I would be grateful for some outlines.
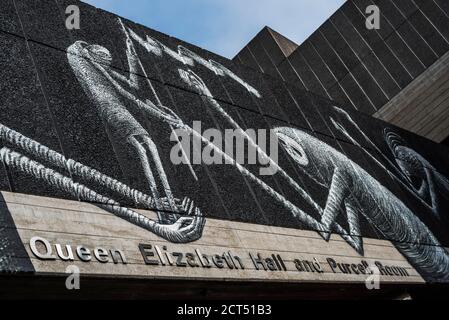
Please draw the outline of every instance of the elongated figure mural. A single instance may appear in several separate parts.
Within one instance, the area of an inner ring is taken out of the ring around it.
[[[344,155],[323,142],[300,130],[285,127],[276,129],[282,144],[304,173],[319,181],[321,176],[317,170],[325,176],[322,183],[328,187],[329,193],[321,220],[325,227],[329,229],[341,213],[341,208],[345,208],[349,225],[357,224],[351,229],[359,231],[357,215],[363,215],[386,239],[391,239],[396,247],[419,272],[427,279],[449,281],[449,255],[421,220],[393,194],[363,169]],[[316,163],[315,168],[310,164]]]
[[[220,181],[234,186],[251,185],[250,191],[234,190],[239,208],[237,221],[305,229],[319,233],[318,241],[328,241],[335,233],[350,246],[349,250],[360,257],[365,255],[364,238],[373,236],[365,228],[366,223],[379,239],[391,241],[394,246],[426,281],[449,282],[449,255],[442,243],[441,237],[412,205],[400,194],[358,162],[310,131],[272,117],[273,122],[254,122],[274,132],[282,148],[282,161],[270,155],[259,141],[245,132],[242,117],[237,117],[231,108],[246,110],[244,106],[231,106],[214,96],[213,87],[202,75],[207,74],[246,95],[256,104],[266,99],[264,90],[234,71],[181,45],[174,47],[146,34],[141,34],[117,19],[116,24],[122,37],[117,45],[122,46],[129,72],[124,72],[113,66],[112,48],[83,40],[71,41],[64,58],[91,110],[101,120],[101,127],[93,129],[105,132],[112,148],[104,157],[117,159],[123,178],[116,178],[105,170],[98,170],[49,147],[39,140],[23,134],[15,127],[0,121],[0,158],[9,171],[23,174],[82,201],[91,202],[112,214],[173,243],[188,243],[200,240],[206,227],[206,219],[211,216],[227,219],[227,212],[213,212],[215,207],[206,200],[205,191],[195,191],[202,182],[200,168],[193,165],[184,153],[187,166],[180,171],[182,183],[193,184],[178,189],[172,174],[175,165],[165,160],[170,136],[180,131],[198,140],[224,160],[232,174]],[[404,194],[432,214],[436,221],[447,219],[447,213],[441,209],[449,199],[449,181],[442,171],[437,169],[393,129],[368,133],[380,137],[390,151],[384,152],[359,126],[355,117],[339,107],[333,107],[328,119],[332,126],[403,190]],[[222,146],[195,129],[191,122],[202,120],[204,110],[211,113],[219,124],[237,131],[239,138],[257,151],[259,157],[276,170],[272,180],[258,175],[253,166],[242,164],[223,150]],[[166,104],[148,74],[161,72],[147,69],[155,66],[143,63],[142,53],[173,68],[170,78],[173,74],[180,89],[170,82],[159,84],[194,97],[200,106],[183,106],[184,100]],[[258,204],[260,211],[251,212],[247,194],[255,191],[276,209]],[[224,194],[223,198],[212,199],[226,207],[226,192],[218,193],[222,186],[214,180],[211,184],[210,194]],[[137,207],[156,211],[158,217],[154,220],[138,212]],[[119,198],[135,204],[136,208],[125,207]],[[245,182],[240,184],[231,180],[240,178]],[[207,174],[213,171],[214,167],[204,170]],[[315,193],[310,190],[320,190],[325,195]],[[138,173],[132,176],[130,166]],[[217,170],[219,176],[226,170]]]
[[[255,183],[271,197],[278,202],[309,228],[318,231],[327,241],[333,231],[339,233],[355,249],[363,255],[362,233],[359,221],[362,215],[379,232],[382,237],[393,241],[396,247],[419,272],[428,279],[449,280],[449,262],[448,255],[424,223],[391,192],[359,166],[344,155],[317,139],[297,129],[285,127],[275,129],[281,144],[303,173],[329,190],[326,205],[322,208],[292,177],[279,167],[278,175],[297,191],[299,196],[313,207],[321,219],[317,220],[299,208],[277,191],[275,187],[268,185],[244,167],[228,156],[225,152],[185,124],[189,119],[182,120],[171,108],[162,105],[154,88],[150,85],[155,98],[155,104],[148,100],[142,101],[137,95],[130,92],[130,88],[139,90],[137,67],[146,74],[133,45],[133,40],[144,47],[148,53],[163,58],[164,54],[169,59],[174,59],[184,64],[187,69],[179,69],[179,77],[202,97],[204,102],[224,118],[232,128],[241,129],[240,125],[220,106],[202,79],[190,69],[196,64],[212,71],[217,75],[229,77],[239,83],[258,98],[263,98],[254,88],[218,64],[206,60],[181,46],[176,52],[151,37],[141,38],[132,30],[126,27],[119,21],[125,35],[127,57],[131,72],[128,79],[110,68],[111,57],[109,51],[105,48],[81,42],[77,42],[69,48],[69,61],[83,88],[102,116],[108,133],[112,142],[124,140],[135,146],[136,153],[146,168],[148,184],[152,195],[155,199],[160,198],[155,176],[159,178],[165,192],[166,203],[175,208],[175,201],[158,155],[157,149],[146,131],[119,100],[127,100],[129,105],[142,111],[153,121],[161,121],[174,128],[180,128],[199,138],[228,161],[232,163],[242,175]],[[410,168],[400,161],[405,151],[393,143],[391,133],[389,139],[392,152],[397,156],[400,171],[410,180]],[[426,191],[432,200],[432,207],[436,208],[432,194],[433,179],[426,177],[421,188],[415,191],[424,198]],[[342,207],[350,230],[345,230],[336,220],[340,213]],[[343,125],[331,119],[338,130],[353,139]],[[147,152],[156,164],[154,174],[146,157]],[[244,139],[257,148],[257,143],[241,130]],[[351,118],[343,110],[339,110],[353,124],[357,126]],[[440,174],[438,179],[444,187],[444,178]],[[269,158],[259,147],[258,149],[262,156]],[[406,150],[409,157],[411,150]]]

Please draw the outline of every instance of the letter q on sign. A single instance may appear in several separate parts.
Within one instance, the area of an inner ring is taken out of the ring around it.
[[[33,253],[38,259],[43,260],[56,260],[56,256],[53,253],[52,247],[48,240],[45,239],[40,237],[33,237],[30,241],[30,248]],[[38,245],[38,243],[40,243],[44,250],[39,250]]]
[[[78,6],[76,5],[69,5],[66,9],[65,13],[68,15],[65,22],[67,30],[72,30],[74,29],[79,30],[80,28],[80,10]]]

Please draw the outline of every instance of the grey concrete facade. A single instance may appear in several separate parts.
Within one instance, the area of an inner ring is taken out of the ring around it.
[[[277,76],[288,82],[292,82],[305,89],[370,115],[386,114],[382,109],[390,103],[399,94],[408,87],[421,75],[435,64],[440,68],[448,68],[439,60],[449,51],[448,1],[442,0],[349,0],[336,12],[314,33],[292,53],[286,54],[280,59],[281,48],[272,49],[278,42],[272,37],[268,37],[268,28],[261,31],[233,60],[258,68],[266,73]],[[419,129],[415,124],[407,125],[403,122],[383,116],[379,118],[439,142],[443,141],[449,134],[448,117],[434,111],[432,123],[445,128],[436,135]],[[380,30],[370,30],[366,28],[366,8],[370,5],[377,5],[380,10]],[[433,76],[426,76],[428,86],[420,88],[422,97],[432,93]],[[448,99],[442,99],[437,107],[447,109],[449,103]],[[406,114],[413,111],[402,108],[401,113]],[[251,62],[246,52],[251,53]]]

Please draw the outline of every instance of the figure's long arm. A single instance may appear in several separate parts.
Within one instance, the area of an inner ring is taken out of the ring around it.
[[[102,207],[118,216],[127,220],[132,223],[149,230],[155,233],[155,226],[156,222],[138,213],[123,207],[115,201],[99,194],[85,186],[75,182],[72,179],[44,166],[38,162],[34,161],[19,153],[3,147],[0,151],[0,158],[12,168],[23,173],[40,179],[62,191],[64,191],[76,198],[96,204]]]
[[[337,130],[338,130],[348,138],[353,144],[357,146],[374,161],[382,168],[387,172],[390,177],[391,177],[399,183],[411,193],[419,201],[424,205],[431,210],[434,210],[417,194],[416,190],[412,189],[409,185],[385,167],[385,165],[381,162],[361,145],[361,144],[352,137],[342,125],[338,123],[331,117],[331,121]],[[335,108],[340,110],[344,114],[348,117],[349,122],[354,125],[356,128],[373,146],[386,160],[398,174],[401,178],[404,174],[384,155],[353,121],[345,111],[341,109]]]
[[[439,205],[437,197],[437,192],[435,184],[433,177],[433,173],[430,168],[425,167],[424,170],[425,170],[426,178],[428,186],[428,192],[430,196],[433,211],[438,218],[439,218]]]
[[[135,89],[135,90],[139,89],[139,82],[138,75],[134,73],[130,73],[129,78],[128,78],[125,76],[114,70],[110,69],[109,72],[112,77],[116,79],[115,80],[119,81],[122,83],[127,85],[131,88]]]
[[[131,88],[135,89],[135,90],[139,89],[139,82],[138,69],[139,63],[137,55],[133,46],[130,42],[132,40],[127,40],[127,48],[126,52],[129,70],[129,77],[127,77],[114,70],[111,68],[108,70],[111,76],[124,84],[127,84]]]
[[[278,164],[271,159],[268,155],[241,127],[220,105],[213,97],[203,80],[192,71],[179,70],[182,79],[198,92],[205,103],[209,105],[229,122],[230,125],[236,129],[238,129],[250,145],[256,149],[259,155],[269,162],[272,167],[277,169],[277,171],[307,202],[310,205],[314,208],[317,213],[321,213],[322,209],[310,196],[304,189],[299,186],[297,182],[292,179]]]
[[[99,69],[108,80],[120,94],[131,102],[132,102],[129,106],[135,107],[139,111],[143,113],[170,124],[175,126],[179,125],[180,120],[175,118],[172,113],[164,112],[162,107],[160,108],[155,105],[148,99],[145,103],[126,90],[110,75],[108,70],[105,70],[103,66],[99,65],[98,66]]]
[[[7,143],[44,162],[50,162],[54,166],[60,170],[66,170],[71,174],[85,181],[99,185],[112,191],[115,193],[149,209],[155,209],[155,202],[152,197],[130,187],[92,168],[82,164],[72,159],[68,159],[63,155],[58,152],[47,147],[32,139],[28,138],[4,125],[0,123],[0,141]]]
[[[220,113],[235,129],[240,129],[247,141],[264,157],[270,161],[273,161],[255,142],[251,137],[246,134],[237,122],[232,118],[226,112],[212,96],[209,90],[201,78],[192,71],[180,70],[181,78],[197,90],[206,103],[211,105],[213,109]],[[296,216],[295,211],[299,209],[288,201],[260,179],[256,177],[245,168],[238,164],[231,157],[231,160],[240,172],[254,181],[277,200],[284,204],[284,205],[288,203],[288,207]],[[359,252],[361,247],[360,240],[347,232],[337,223],[332,224],[333,228],[323,232],[320,225],[315,222],[311,221],[312,224],[307,224],[314,227],[324,239],[328,239],[332,230],[336,231],[353,247]],[[320,205],[316,203],[308,193],[281,168],[275,163],[271,163],[278,169],[278,173],[286,179],[289,184],[293,187],[306,202],[313,207],[317,214],[321,216],[323,215],[323,210]],[[205,138],[204,142],[212,147],[226,159],[227,155]]]
[[[204,143],[210,146],[216,153],[221,155],[225,161],[231,163],[239,172],[261,187],[269,195],[276,201],[282,205],[288,210],[302,223],[313,230],[317,231],[325,240],[329,239],[331,232],[335,231],[337,233],[349,244],[360,253],[360,240],[358,235],[355,237],[349,233],[339,224],[334,221],[331,229],[324,227],[322,223],[318,221],[308,214],[296,206],[266,183],[257,177],[247,169],[238,163],[231,157],[222,151],[221,149],[190,127],[186,127],[186,130],[190,132]],[[305,193],[310,202],[315,205],[319,215],[323,216],[323,210],[317,203],[313,201],[307,193]]]

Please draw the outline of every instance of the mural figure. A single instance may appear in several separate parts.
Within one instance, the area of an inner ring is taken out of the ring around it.
[[[84,42],[78,41],[69,47],[67,56],[75,74],[86,93],[91,99],[105,126],[106,130],[119,160],[125,158],[119,153],[123,152],[123,141],[132,148],[140,161],[153,198],[157,200],[161,198],[156,180],[157,176],[162,186],[170,209],[175,210],[176,206],[172,192],[159,156],[157,148],[150,136],[133,114],[143,113],[146,117],[164,121],[176,126],[181,121],[176,116],[165,108],[158,108],[149,101],[145,102],[138,100],[122,86],[126,85],[130,88],[139,88],[139,78],[136,74],[137,63],[129,41],[127,53],[129,64],[131,68],[129,79],[110,68],[112,57],[106,48],[96,45],[89,45]],[[149,156],[154,164],[154,168],[152,168]],[[127,107],[135,109],[130,111]],[[124,100],[129,103],[124,104]]]
[[[191,68],[199,65],[212,71],[218,76],[233,79],[257,98],[262,98],[258,91],[225,67],[211,60],[207,60],[180,45],[176,52],[149,36],[143,39],[119,20],[125,36],[127,57],[130,71],[128,78],[111,68],[112,58],[109,50],[99,45],[78,41],[69,47],[67,57],[76,77],[102,121],[115,153],[122,166],[126,153],[125,147],[132,151],[141,166],[148,192],[141,192],[96,170],[71,159],[5,126],[0,123],[0,142],[13,147],[0,149],[0,158],[9,168],[31,176],[82,200],[96,203],[113,214],[172,242],[181,243],[195,241],[201,238],[205,222],[203,212],[187,197],[176,197],[172,191],[157,147],[150,134],[138,120],[141,116],[151,123],[160,122],[172,129],[181,129],[199,139],[236,168],[241,175],[261,188],[267,195],[282,206],[307,228],[317,231],[325,240],[329,240],[332,233],[337,233],[360,254],[364,255],[360,217],[364,217],[383,237],[392,241],[396,247],[426,280],[449,281],[449,256],[429,229],[402,201],[366,171],[344,155],[325,143],[298,129],[281,127],[275,129],[276,135],[298,170],[329,191],[326,203],[322,206],[284,170],[278,166],[253,139],[241,130],[244,139],[258,150],[259,155],[276,167],[277,174],[296,192],[299,198],[312,207],[317,218],[302,210],[288,199],[187,124],[168,106],[163,105],[150,81],[136,75],[140,72],[147,75],[134,47],[134,42],[142,46],[149,53],[161,58],[166,57],[182,62],[185,67],[178,70],[180,78],[193,90],[200,94],[206,106],[218,114],[234,129],[242,129],[240,125],[229,115],[215,99],[205,83]],[[438,201],[435,191],[437,187],[445,192],[449,190],[448,180],[436,171],[426,160],[400,140],[398,136],[388,132],[386,138],[397,163],[392,162],[380,152],[395,173],[391,172],[376,157],[365,150],[377,163],[434,212],[438,212]],[[157,209],[159,221],[154,221],[130,209],[122,207],[117,201],[95,191],[95,186],[99,186],[149,209]],[[376,150],[380,151],[349,116],[345,111],[336,108],[337,112],[345,118]],[[332,118],[333,125],[356,145],[360,145],[339,122]],[[139,98],[143,87],[141,81],[146,81],[154,100]],[[343,214],[346,218],[348,230],[337,222],[337,218]],[[192,176],[197,180],[193,167],[189,166]],[[42,163],[51,163],[51,169]],[[70,172],[69,176],[60,172]]]
[[[0,123],[0,142],[12,145],[18,152],[7,147],[0,148],[0,160],[7,165],[9,169],[18,171],[42,181],[83,201],[95,203],[100,207],[112,213],[169,241],[176,243],[182,243],[194,241],[201,237],[205,221],[201,212],[192,201],[186,198],[178,205],[179,211],[185,215],[172,224],[167,224],[163,221],[154,221],[145,216],[134,211],[123,207],[117,202],[96,192],[88,187],[73,180],[74,176],[83,181],[102,186],[128,199],[144,205],[149,208],[154,208],[157,200],[137,190],[131,188],[122,183],[72,159],[67,159],[61,154],[5,126]],[[49,163],[56,168],[60,170],[68,171],[72,177],[65,176],[57,171],[47,167],[38,161]],[[34,161],[24,154],[37,158]]]
[[[86,93],[97,106],[99,114],[103,117],[107,131],[113,144],[118,144],[123,140],[127,141],[132,140],[136,136],[142,136],[146,138],[155,162],[160,159],[157,153],[157,149],[145,129],[139,124],[137,120],[123,104],[120,99],[126,99],[134,107],[153,120],[163,121],[172,127],[185,130],[202,141],[223,157],[226,163],[231,163],[243,175],[257,184],[278,202],[312,229],[318,231],[325,238],[329,231],[318,222],[256,176],[195,130],[187,125],[169,108],[162,105],[150,82],[150,87],[153,92],[157,106],[148,100],[144,102],[124,88],[123,83],[135,89],[139,88],[135,74],[137,66],[146,74],[142,64],[137,56],[131,40],[135,39],[151,53],[160,56],[165,54],[192,67],[196,63],[208,68],[221,76],[228,76],[240,84],[257,97],[261,96],[255,89],[224,67],[214,62],[205,60],[188,50],[180,46],[177,53],[148,36],[145,42],[130,29],[126,28],[119,19],[126,38],[128,60],[131,72],[130,79],[126,78],[110,68],[112,57],[106,48],[96,45],[89,45],[84,42],[78,41],[69,48],[68,59],[78,79]],[[179,73],[181,78],[203,97],[206,103],[223,116],[227,122],[237,129],[241,128],[224,110],[216,101],[203,81],[191,70],[180,69]],[[304,189],[281,168],[242,130],[243,137],[256,148],[261,156],[270,161],[272,165],[278,167],[278,171],[281,175],[307,202],[318,210],[322,210]],[[363,251],[360,235],[353,236],[336,222],[333,227],[359,252]],[[156,184],[144,153],[136,149],[136,154],[143,159],[142,163],[148,168],[148,178],[151,190],[156,189]],[[156,167],[166,189],[169,190],[169,185],[160,162]],[[152,192],[153,198],[158,199],[157,192]],[[163,202],[173,205],[169,200]],[[161,217],[161,222],[166,223]]]
[[[320,207],[304,189],[281,168],[278,168],[279,175],[287,181],[307,203],[311,205],[321,217],[320,222],[303,211],[244,167],[231,158],[219,148],[188,126],[169,108],[155,105],[148,101],[142,102],[116,82],[119,78],[109,67],[106,71],[107,62],[100,61],[96,67],[105,78],[94,81],[89,80],[90,73],[78,77],[83,86],[90,82],[94,87],[101,83],[102,91],[116,92],[132,101],[155,119],[163,121],[172,126],[183,129],[197,137],[225,159],[227,163],[232,163],[240,173],[258,185],[308,227],[319,232],[328,241],[332,232],[338,232],[358,253],[363,254],[363,247],[359,219],[361,214],[387,239],[397,239],[396,246],[417,270],[426,277],[447,280],[449,275],[449,262],[447,254],[426,226],[393,194],[359,166],[331,147],[303,132],[290,128],[278,128],[276,132],[286,151],[307,175],[329,189],[329,195],[325,208]],[[127,39],[128,55],[130,70],[138,64],[145,71],[136,54],[131,39],[136,41],[151,53],[161,57],[165,54],[189,67],[199,64],[212,70],[218,75],[231,77],[240,83],[257,97],[261,97],[255,89],[231,73],[226,71],[217,64],[206,60],[180,46],[177,53],[149,36],[144,40],[132,31],[121,24]],[[236,121],[229,116],[214,98],[202,79],[188,68],[178,70],[181,79],[200,95],[205,103],[218,113],[235,129],[242,129]],[[341,212],[343,207],[350,230],[347,231],[335,221]],[[256,148],[262,156],[269,159],[268,155],[242,130],[243,137]],[[97,50],[110,61],[110,55],[104,53],[106,49],[88,46],[88,54]],[[71,63],[76,73],[81,73],[75,69],[85,70],[77,63]],[[343,127],[332,119],[336,127],[347,134]],[[96,57],[88,57],[85,52],[84,56],[95,62]],[[129,84],[136,86],[131,79],[127,79]],[[373,208],[368,213],[366,208]],[[322,154],[329,157],[323,159]],[[103,100],[97,98],[97,103]]]
[[[380,165],[386,172],[406,189],[434,214],[437,219],[442,219],[440,208],[441,197],[449,200],[449,179],[440,173],[432,164],[416,151],[407,146],[407,144],[400,136],[389,129],[384,129],[384,138],[391,152],[395,159],[395,163],[390,160],[360,128],[351,118],[347,112],[340,108],[333,107],[343,118],[356,129],[369,145],[383,157],[384,161],[390,165],[392,172],[372,154],[351,136],[347,130],[339,123],[334,119],[330,118],[335,127],[342,133],[352,142],[357,145],[372,159]]]
[[[442,197],[449,201],[449,180],[443,175],[422,156],[417,152],[409,147],[398,134],[386,129],[385,132],[385,139],[395,159],[398,168],[409,185],[421,199],[427,202],[430,206],[435,217],[441,220],[442,216],[440,210],[440,202]]]

